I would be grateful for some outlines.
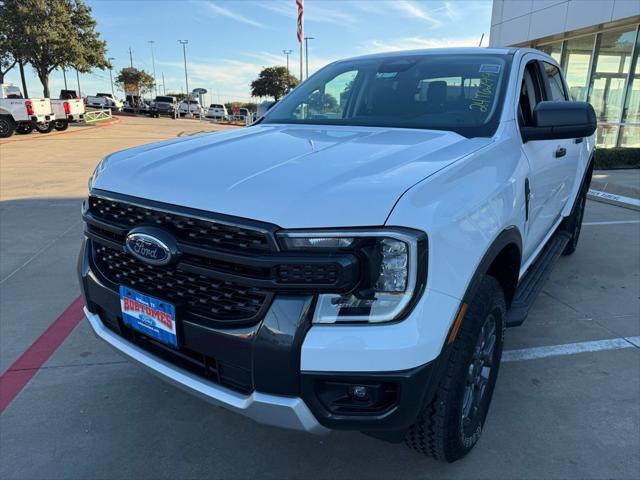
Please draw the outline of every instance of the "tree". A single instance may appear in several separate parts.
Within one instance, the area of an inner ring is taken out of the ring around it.
[[[13,41],[14,37],[12,32],[13,28],[10,13],[4,4],[0,4],[0,83],[4,83],[4,75],[16,65],[18,60],[14,54],[14,50]]]
[[[15,20],[15,26],[13,43],[20,46],[15,53],[32,65],[43,86],[44,96],[49,98],[49,74],[57,68],[72,67],[77,68],[79,72],[88,72],[95,68],[104,69],[109,66],[105,56],[107,43],[100,39],[100,34],[95,30],[96,22],[91,15],[91,9],[80,0],[5,0],[4,5]]]
[[[285,67],[268,67],[261,71],[258,78],[251,83],[252,96],[259,97],[272,97],[277,101],[300,82],[290,74]]]
[[[115,82],[126,94],[138,94],[142,95],[153,90],[155,84],[153,76],[143,70],[139,70],[135,68],[128,67],[122,69],[116,77]]]
[[[321,113],[334,113],[339,112],[340,108],[338,102],[334,96],[328,93],[323,94],[319,91],[315,91],[308,96],[308,102],[309,108],[316,112]]]

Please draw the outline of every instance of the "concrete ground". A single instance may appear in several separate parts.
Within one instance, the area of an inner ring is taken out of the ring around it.
[[[303,478],[371,479],[376,478],[513,478],[638,479],[640,467],[640,347],[595,350],[578,353],[564,346],[560,354],[532,360],[520,360],[513,354],[502,366],[483,438],[467,458],[452,465],[441,464],[415,454],[403,446],[384,443],[357,433],[338,432],[322,438],[263,426],[188,395],[127,362],[94,338],[87,323],[83,320],[0,416],[0,479]],[[126,118],[122,124],[81,132],[0,143],[0,361],[0,371],[5,371],[79,295],[75,274],[75,262],[82,231],[79,219],[80,200],[86,193],[86,178],[101,155],[124,147],[204,129],[196,122]],[[560,260],[525,325],[507,331],[505,350],[531,352],[533,348],[640,336],[640,215],[637,211],[589,201],[579,248],[574,255]]]

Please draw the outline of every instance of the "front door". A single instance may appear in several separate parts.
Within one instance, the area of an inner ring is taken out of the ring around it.
[[[575,149],[570,147],[572,140],[537,140],[523,143],[522,150],[528,161],[530,169],[527,181],[528,194],[528,216],[523,258],[528,259],[559,219],[563,208],[569,196],[576,167],[569,160],[575,153]],[[533,60],[527,63],[522,73],[521,89],[519,103],[519,123],[523,126],[533,126],[533,110],[539,102],[548,98],[546,79],[538,61]]]

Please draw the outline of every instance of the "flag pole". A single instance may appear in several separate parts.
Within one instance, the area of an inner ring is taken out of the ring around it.
[[[304,50],[303,46],[304,30],[304,16],[303,12],[300,16],[300,30],[298,35],[299,41],[300,57],[299,61],[300,67],[299,71],[300,73],[299,78],[301,84],[303,80],[303,62]],[[304,6],[304,0],[300,0],[302,7],[302,13]]]

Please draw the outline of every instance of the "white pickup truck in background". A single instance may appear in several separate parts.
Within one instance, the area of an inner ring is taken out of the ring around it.
[[[0,84],[0,138],[6,138],[11,136],[14,132],[21,133],[29,133],[34,129],[51,121],[54,117],[50,100],[46,98],[33,98],[25,99],[17,86],[6,84]]]
[[[85,107],[82,99],[52,99],[51,103],[54,115],[54,121],[43,124],[35,128],[41,133],[46,133],[55,128],[56,130],[61,131],[66,130],[71,122],[76,122],[84,120],[85,111]]]
[[[98,93],[94,96],[86,96],[86,106],[92,108],[108,108],[114,111],[120,111],[123,107],[123,103],[117,99],[111,94],[107,93]]]

